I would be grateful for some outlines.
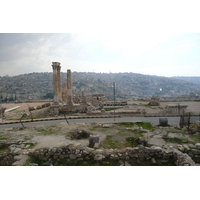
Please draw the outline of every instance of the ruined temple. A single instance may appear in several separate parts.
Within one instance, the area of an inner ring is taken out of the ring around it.
[[[72,88],[72,84],[71,71],[69,68],[67,71],[67,78],[66,76],[67,81],[64,83],[64,87],[62,89],[61,85],[61,81],[60,74],[61,67],[59,62],[52,62],[53,76],[53,85],[54,99],[53,103],[50,108],[50,112],[53,116],[54,115],[61,113],[76,112],[84,113],[88,112],[90,113],[97,110],[98,109],[100,109],[101,114],[105,112],[104,107],[105,106],[122,106],[127,105],[127,101],[107,101],[104,94],[92,94],[90,99],[87,99],[83,90],[80,99],[78,93],[75,94],[73,99]]]
[[[80,100],[77,93],[74,100],[76,102],[73,102],[72,86],[71,79],[71,71],[69,68],[67,71],[67,82],[64,83],[64,87],[62,89],[61,85],[60,72],[61,67],[59,62],[52,62],[53,76],[53,87],[54,97],[54,101],[51,107],[51,110],[56,111],[58,115],[59,112],[86,112],[87,108],[87,99],[83,91],[82,94],[82,98],[80,102]]]

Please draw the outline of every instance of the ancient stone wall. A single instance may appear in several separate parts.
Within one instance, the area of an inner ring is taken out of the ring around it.
[[[65,147],[54,147],[39,149],[34,150],[36,151],[27,151],[28,156],[32,159],[30,165],[44,165],[48,166],[52,165],[79,166],[89,165],[94,166],[94,165],[105,166],[165,166],[192,166],[199,165],[200,161],[200,149],[196,148],[193,149],[187,153],[182,152],[177,149],[174,149],[170,151],[165,150],[160,147],[155,146],[149,147],[145,147],[141,145],[134,148],[128,147],[124,149],[100,149],[85,147],[78,145],[74,145],[70,144]],[[0,166],[12,166],[14,162],[16,162],[15,156],[19,155],[20,151],[16,152],[8,152],[0,153]]]
[[[1,118],[6,116],[5,115],[5,113],[4,115],[6,108],[4,108],[0,107],[0,116]]]
[[[14,157],[19,154],[15,153],[0,153],[0,166],[12,166],[12,164],[16,161]]]
[[[111,149],[97,149],[73,145],[67,145],[66,147],[58,148],[47,148],[38,150],[28,153],[32,158],[43,163],[42,165],[82,165],[80,166],[87,165],[98,165],[102,166],[111,165],[117,166],[122,165],[122,166],[127,165],[133,166],[138,165],[138,166],[143,165],[156,165],[160,166],[164,165],[165,166],[169,165],[188,166],[194,166],[195,162],[189,157],[189,155],[178,150],[166,151],[159,147],[145,147],[141,145],[135,148],[115,149],[117,150]],[[200,157],[200,151],[199,154]]]

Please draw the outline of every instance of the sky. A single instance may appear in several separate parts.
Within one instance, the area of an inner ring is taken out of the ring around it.
[[[8,75],[12,76],[26,73],[39,72],[52,72],[51,62],[61,62],[61,71],[65,72],[69,69],[79,72],[97,72],[106,73],[129,72],[170,77],[171,76],[200,76],[200,31],[195,29],[198,25],[198,8],[191,0],[189,4],[185,1],[167,1],[163,3],[153,0],[149,4],[149,1],[140,1],[140,4],[129,4],[125,0],[123,4],[118,1],[106,1],[105,5],[103,0],[100,4],[95,4],[94,1],[84,1],[89,3],[90,7],[81,1],[58,7],[60,1],[58,0],[56,9],[51,2],[46,8],[46,3],[42,6],[31,4],[31,10],[22,9],[23,12],[14,9],[17,4],[13,0],[13,10],[9,11],[15,13],[14,17],[10,16],[4,9],[0,15],[6,19],[2,21],[3,30],[0,34],[0,76]],[[10,0],[7,4],[9,7]]]
[[[0,33],[0,76],[8,75],[10,76],[27,73],[36,72],[52,72],[51,62],[61,62],[61,71],[65,72],[68,69],[79,72],[103,72],[108,73],[129,72],[162,76],[200,76],[200,33],[166,33],[168,34],[144,33],[133,34],[125,33],[66,33],[55,33],[51,34],[47,33],[15,33]]]

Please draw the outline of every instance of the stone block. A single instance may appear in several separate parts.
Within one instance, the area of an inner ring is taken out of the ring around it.
[[[113,126],[113,124],[103,124],[102,127],[105,128],[112,128]]]
[[[102,154],[98,154],[94,156],[94,160],[95,160],[99,161],[103,159],[103,155]]]
[[[126,161],[125,161],[124,166],[132,166]]]
[[[151,158],[151,161],[154,165],[156,162],[155,158]]]
[[[133,158],[137,158],[138,156],[138,154],[130,154],[129,156]]]
[[[41,109],[43,107],[38,105],[36,108],[37,109]]]
[[[70,160],[75,160],[76,159],[76,155],[72,154],[70,154]]]
[[[195,146],[196,148],[200,149],[200,143],[196,143]]]
[[[94,146],[94,148],[99,148],[100,147],[100,143],[95,143]]]

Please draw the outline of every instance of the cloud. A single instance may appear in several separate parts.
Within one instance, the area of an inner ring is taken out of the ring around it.
[[[7,75],[5,74],[12,75],[34,72],[52,72],[51,63],[55,61],[60,62],[63,70],[70,69],[73,71],[80,71],[111,72],[132,72],[149,74],[166,75],[181,73],[183,74],[183,70],[179,70],[180,66],[186,70],[187,67],[196,66],[200,61],[197,53],[200,49],[198,45],[199,38],[199,34],[190,34],[146,33],[133,33],[129,32],[125,33],[114,32],[104,33],[90,33],[74,34],[70,33],[52,34],[0,34],[0,76]],[[173,69],[169,72],[158,68],[161,66],[168,66],[168,69]]]
[[[9,74],[12,75],[22,73],[26,73],[36,71],[47,71],[47,65],[49,64],[55,59],[66,55],[68,50],[67,50],[66,46],[70,43],[71,39],[71,35],[69,34],[11,34],[0,34],[0,61],[1,75]]]

